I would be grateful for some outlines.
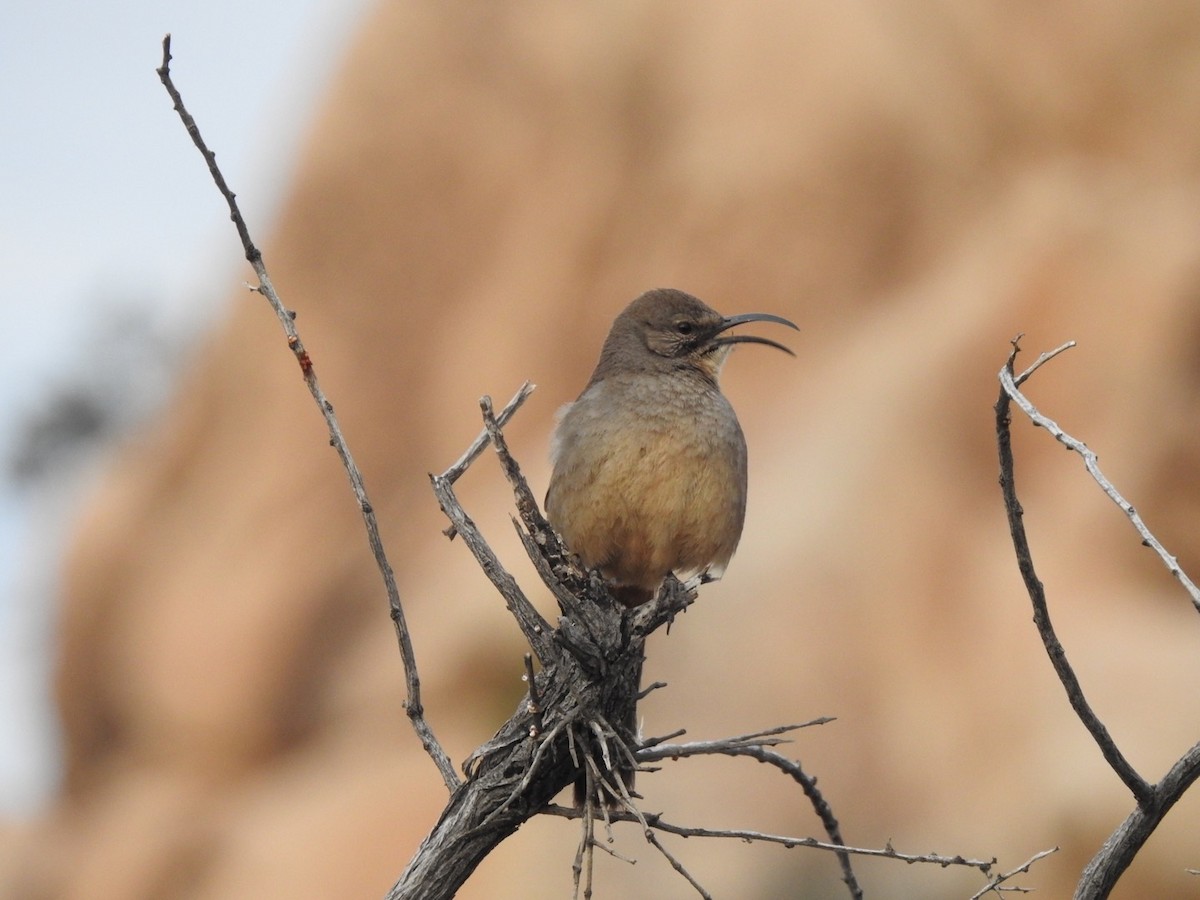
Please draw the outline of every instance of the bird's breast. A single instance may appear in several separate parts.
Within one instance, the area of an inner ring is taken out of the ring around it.
[[[710,567],[723,568],[736,548],[744,519],[746,483],[746,451],[743,435],[732,408],[718,390],[693,383],[673,384],[669,377],[660,375],[593,384],[579,399],[561,412],[552,450],[554,468],[546,504],[548,517],[585,564],[599,568],[619,583],[640,585],[652,590],[667,573],[685,574]]]

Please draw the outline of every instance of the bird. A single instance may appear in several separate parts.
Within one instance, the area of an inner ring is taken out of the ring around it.
[[[747,445],[736,415],[720,388],[720,373],[735,344],[752,343],[774,347],[794,356],[787,346],[766,338],[728,332],[750,322],[771,322],[798,329],[791,321],[765,312],[724,316],[688,293],[675,289],[654,289],[637,296],[614,320],[594,371],[577,400],[561,408],[551,444],[552,472],[544,504],[547,520],[585,567],[601,572],[613,597],[629,609],[650,601],[667,576],[720,578],[738,546],[745,521],[747,488]],[[627,764],[609,771],[627,794],[633,791],[634,770]],[[621,789],[596,787],[600,801],[610,809],[622,806]],[[586,773],[575,780],[575,806],[583,809],[589,795]],[[636,741],[636,697],[630,703],[623,729]]]
[[[741,343],[763,344],[794,355],[785,345],[763,337],[728,333],[731,328],[751,322],[771,322],[799,330],[793,322],[776,315],[758,312],[725,317],[683,290],[653,289],[638,296],[614,320],[593,373],[577,400],[561,408],[551,444],[552,472],[545,501],[546,518],[585,567],[601,572],[615,598],[629,608],[650,600],[669,573],[683,579],[702,574],[713,580],[722,575],[739,543],[745,519],[747,487],[747,448],[737,416],[719,386],[720,373],[734,345]]]

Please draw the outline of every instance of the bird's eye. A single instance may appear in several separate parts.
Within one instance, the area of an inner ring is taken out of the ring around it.
[[[684,320],[676,323],[676,331],[681,335],[687,336],[693,333],[694,329],[693,324],[689,321]]]

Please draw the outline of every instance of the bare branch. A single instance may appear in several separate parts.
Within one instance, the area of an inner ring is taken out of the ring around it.
[[[1200,778],[1200,742],[1188,750],[1157,784],[1151,785],[1134,770],[1087,702],[1050,621],[1044,589],[1035,572],[1023,523],[1023,511],[1016,494],[1010,430],[1010,400],[1017,403],[1036,425],[1045,428],[1060,441],[1083,457],[1089,472],[1110,498],[1131,518],[1146,544],[1154,547],[1197,604],[1196,589],[1144,525],[1130,506],[1096,467],[1096,456],[1083,444],[1065,433],[1055,422],[1038,412],[1017,389],[1018,380],[1013,378],[1013,367],[1019,348],[1017,338],[1012,343],[1012,350],[999,376],[1002,387],[995,407],[1000,466],[1000,480],[1018,565],[1034,608],[1034,619],[1052,663],[1076,713],[1092,735],[1108,763],[1136,797],[1136,808],[1109,837],[1085,868],[1075,891],[1077,900],[1106,897],[1152,833],[1180,797]],[[1070,345],[1065,345],[1042,358],[1021,377],[1026,378],[1039,365]]]
[[[1195,608],[1200,612],[1200,590],[1179,565],[1176,557],[1170,554],[1150,531],[1134,508],[1102,473],[1098,465],[1098,456],[1082,442],[1068,434],[1053,420],[1039,412],[1017,387],[1023,381],[1038,367],[1064,350],[1074,346],[1074,342],[1068,342],[1055,350],[1045,354],[1017,379],[1013,378],[1011,366],[1003,367],[999,376],[1005,391],[1030,419],[1035,426],[1043,427],[1061,443],[1081,456],[1088,472],[1112,501],[1124,512],[1140,535],[1144,545],[1154,550],[1172,575],[1180,582],[1190,597]]]
[[[995,408],[1000,465],[1000,479],[1011,535],[1020,571],[1033,606],[1035,623],[1051,662],[1074,710],[1091,735],[1107,761],[1141,804],[1151,795],[1151,786],[1135,770],[1119,749],[1105,726],[1091,708],[1051,622],[1043,585],[1037,576],[1023,522],[1023,510],[1016,496],[1014,468],[1010,431],[1010,396],[1020,393],[1012,386],[1013,365],[1020,347],[1014,339],[1011,353],[1000,375],[1002,387]]]
[[[552,639],[552,628],[530,602],[513,577],[505,568],[482,536],[474,522],[468,517],[457,499],[451,481],[441,475],[430,475],[432,486],[441,508],[453,525],[456,534],[460,534],[482,569],[504,598],[531,647],[544,667],[553,665],[560,655]]]
[[[997,863],[995,859],[987,860],[973,859],[959,855],[949,856],[937,853],[911,854],[898,851],[889,845],[882,848],[863,848],[821,841],[814,838],[782,835],[743,829],[716,829],[675,825],[664,820],[660,814],[642,814],[650,828],[684,837],[700,837],[734,839],[749,842],[761,842],[778,844],[788,848],[805,847],[839,853],[893,859],[909,863],[924,863],[946,867],[953,866],[973,868],[986,873]],[[542,810],[542,814],[571,819],[582,818],[585,811],[559,805],[550,805]],[[614,822],[640,822],[640,818],[626,811],[614,811],[609,813]]]
[[[467,469],[489,444],[491,439],[486,426],[460,457],[440,476],[452,485]],[[537,387],[526,380],[496,418],[497,425],[503,427]],[[452,541],[457,534],[457,528],[452,524],[442,532]]]
[[[641,742],[641,747],[643,751],[668,741],[686,734],[686,729],[681,728],[664,735],[647,738],[643,738]],[[662,683],[656,682],[655,684],[662,685]]]
[[[665,744],[664,741],[682,734],[682,730],[664,737],[644,741],[637,755],[639,760],[644,761],[700,755],[739,755],[739,750],[754,747],[772,746],[791,741],[778,736],[803,728],[828,724],[836,721],[836,717],[820,717],[804,723],[778,726],[761,731],[717,740],[691,742],[680,744]]]
[[[373,507],[368,498],[363,479],[342,433],[331,402],[325,396],[318,382],[313,361],[304,346],[295,325],[295,313],[286,308],[274,288],[260,252],[252,240],[234,194],[228,186],[217,164],[215,155],[207,146],[194,119],[188,112],[170,74],[171,37],[168,33],[162,41],[162,65],[156,71],[190,137],[204,158],[214,182],[227,203],[246,256],[259,281],[254,290],[265,298],[275,312],[285,332],[287,344],[299,363],[303,378],[326,423],[332,445],[341,459],[363,519],[372,553],[383,580],[405,673],[407,698],[405,708],[413,728],[426,751],[437,767],[448,790],[453,791],[460,783],[450,760],[425,719],[415,654],[392,568],[386,556]]]
[[[517,463],[510,453],[498,419],[494,415],[490,396],[483,396],[479,402],[486,430],[514,493],[514,497],[521,520],[528,532],[546,536],[554,532],[540,510],[537,501],[523,476]]]
[[[632,803],[618,771],[597,759],[634,759],[627,746],[633,737],[606,724],[632,722],[645,640],[655,623],[650,620],[635,628],[631,615],[613,601],[602,582],[573,563],[539,510],[507,447],[488,402],[481,403],[486,427],[518,499],[530,557],[541,558],[542,568],[565,582],[571,601],[557,629],[552,628],[531,605],[462,508],[447,477],[430,476],[440,505],[509,607],[543,666],[531,683],[530,695],[492,738],[470,756],[465,767],[470,776],[453,795],[445,811],[390,892],[389,899],[418,898],[425,900],[451,896],[479,863],[497,845],[583,772],[608,795]],[[576,871],[585,881],[585,896],[590,895],[591,837],[586,837]],[[664,608],[680,608],[675,594],[667,592]],[[577,609],[586,617],[586,629],[573,615]]]

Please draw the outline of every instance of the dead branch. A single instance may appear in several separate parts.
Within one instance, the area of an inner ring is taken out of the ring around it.
[[[822,841],[816,838],[774,834],[746,829],[718,829],[677,825],[666,821],[661,814],[643,813],[639,816],[623,811],[613,811],[608,814],[613,822],[645,822],[648,827],[677,836],[732,839],[750,843],[759,842],[779,844],[786,848],[804,847],[845,854],[891,859],[913,864],[920,863],[946,867],[955,866],[977,869],[986,874],[997,862],[994,858],[987,860],[933,853],[923,854],[905,853],[894,849],[890,844],[882,848],[866,848]],[[570,819],[582,819],[585,815],[583,810],[553,804],[543,810],[544,814]]]
[[[1104,899],[1168,811],[1200,775],[1200,742],[1185,753],[1157,784],[1150,784],[1132,766],[1087,701],[1051,621],[1044,589],[1036,573],[1023,521],[1023,510],[1016,494],[1010,427],[1010,403],[1015,402],[1036,426],[1046,428],[1055,438],[1082,456],[1089,472],[1109,497],[1130,517],[1146,545],[1154,548],[1196,603],[1196,588],[1173,558],[1148,530],[1136,512],[1099,471],[1095,454],[1079,441],[1064,432],[1054,421],[1038,412],[1017,387],[1040,366],[1074,344],[1068,343],[1042,357],[1018,377],[1014,377],[1014,364],[1019,351],[1020,335],[1012,341],[1012,349],[999,375],[1001,389],[995,408],[1000,470],[1000,482],[1018,566],[1033,606],[1035,624],[1055,671],[1077,716],[1088,730],[1108,764],[1130,790],[1137,804],[1133,812],[1110,836],[1083,871],[1074,896],[1079,900]]]
[[[575,781],[582,768],[609,796],[633,803],[616,773],[623,754],[633,758],[634,736],[617,730],[610,723],[632,721],[646,637],[694,600],[694,593],[672,579],[644,611],[625,611],[610,597],[602,581],[577,566],[541,514],[485,399],[482,405],[485,425],[517,495],[521,531],[539,562],[539,572],[554,583],[563,609],[557,629],[549,625],[531,604],[463,510],[447,475],[431,476],[435,492],[442,509],[504,599],[543,667],[531,683],[531,693],[495,736],[472,754],[466,765],[468,778],[453,794],[446,810],[387,897],[449,897],[493,847]]]
[[[1133,768],[1089,704],[1052,624],[1043,586],[1036,574],[1023,522],[1023,511],[1016,496],[1010,432],[1010,389],[1012,367],[1020,347],[1014,339],[1012,351],[1002,373],[1002,388],[995,408],[1001,468],[1000,479],[1012,538],[1020,571],[1033,605],[1035,624],[1055,671],[1064,687],[1072,707],[1093,738],[1108,763],[1139,801],[1149,798],[1151,787]],[[1018,392],[1014,384],[1011,391]]]

